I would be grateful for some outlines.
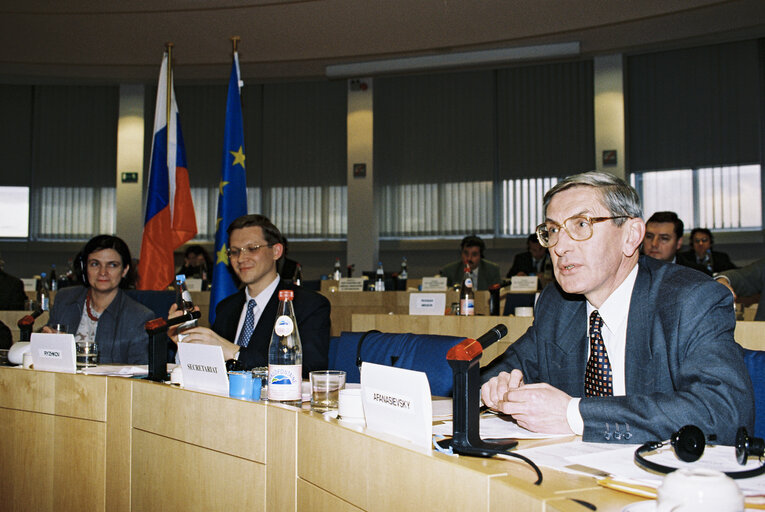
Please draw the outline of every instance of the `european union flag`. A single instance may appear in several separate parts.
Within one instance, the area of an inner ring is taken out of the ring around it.
[[[234,279],[228,268],[227,244],[228,240],[226,231],[231,222],[241,216],[247,214],[247,202],[245,156],[242,113],[240,91],[240,79],[238,54],[234,52],[227,97],[226,118],[222,163],[222,176],[219,185],[219,191],[215,245],[215,260],[210,301],[209,323],[213,326],[215,319],[215,308],[221,300],[237,291]]]

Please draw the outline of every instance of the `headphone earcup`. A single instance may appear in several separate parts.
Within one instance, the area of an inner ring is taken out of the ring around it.
[[[87,275],[85,267],[84,257],[81,252],[77,255],[77,259],[80,272],[80,276],[83,284],[87,287],[89,286],[87,278]]]
[[[687,462],[693,462],[699,459],[704,452],[706,441],[705,437],[701,429],[693,425],[686,425],[672,435],[671,441],[671,445],[676,456],[681,460]]]
[[[754,437],[750,438],[745,427],[742,426],[738,429],[736,437],[735,448],[736,459],[740,465],[745,465],[750,455],[762,457],[765,453],[765,441],[761,438]]]

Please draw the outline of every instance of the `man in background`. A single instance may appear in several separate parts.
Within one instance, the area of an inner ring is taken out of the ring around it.
[[[643,253],[653,258],[670,263],[676,263],[706,273],[705,268],[693,260],[679,257],[678,252],[683,244],[684,223],[673,211],[661,211],[653,214],[646,223],[646,232],[643,244]]]
[[[18,278],[7,273],[4,269],[5,262],[0,257],[0,310],[23,310],[25,306],[25,302],[27,298],[22,281]]]
[[[712,250],[713,243],[713,236],[710,230],[706,228],[695,228],[691,231],[690,238],[692,248],[686,251],[677,254],[678,261],[687,266],[699,267],[709,275],[728,270],[738,268],[731,261],[728,255],[725,253]]]
[[[460,245],[461,249],[461,259],[445,266],[438,272],[442,276],[447,277],[448,282],[448,286],[459,285],[462,281],[464,274],[464,270],[467,265],[470,269],[471,277],[476,290],[488,290],[491,285],[500,283],[500,272],[499,265],[484,258],[485,248],[485,242],[479,237],[474,235],[470,235],[463,238]]]
[[[517,254],[514,258],[513,264],[507,274],[507,279],[517,275],[522,276],[535,275],[540,276],[544,274],[546,267],[551,270],[550,258],[547,249],[541,246],[535,233],[527,237],[527,251]]]
[[[728,270],[714,275],[715,280],[728,287],[734,296],[750,296],[758,294],[760,295],[759,305],[755,317],[755,321],[765,321],[765,310],[763,292],[765,288],[765,259],[761,259],[741,268]]]

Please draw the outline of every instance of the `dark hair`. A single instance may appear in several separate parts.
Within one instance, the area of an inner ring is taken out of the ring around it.
[[[684,225],[683,221],[679,218],[675,212],[669,211],[663,211],[659,212],[655,212],[647,221],[646,224],[654,222],[655,223],[674,223],[674,231],[678,240],[683,238]]]
[[[462,239],[460,246],[462,250],[467,247],[479,247],[481,259],[484,257],[485,247],[485,242],[479,237],[475,235],[468,235]]]
[[[85,269],[89,255],[95,252],[107,249],[115,250],[120,256],[123,267],[132,269],[132,261],[129,249],[127,245],[121,238],[110,235],[97,235],[88,241],[80,252],[78,253],[77,258],[80,262],[80,270],[82,273],[82,278],[83,282],[86,286],[90,286],[87,280],[87,273]],[[120,282],[120,288],[127,288],[131,275],[130,271]]]
[[[707,228],[693,228],[690,234],[690,240],[691,246],[693,243],[693,237],[694,237],[696,233],[700,233],[704,234],[708,236],[710,241],[710,245],[714,243],[712,232]]]
[[[184,256],[187,257],[191,255],[203,255],[207,259],[207,253],[204,248],[200,245],[192,245],[187,247],[184,253]]]
[[[269,218],[259,214],[248,214],[235,219],[228,227],[227,232],[229,239],[234,230],[241,229],[248,227],[261,227],[265,239],[268,244],[285,244],[286,240],[277,227],[271,222]]]

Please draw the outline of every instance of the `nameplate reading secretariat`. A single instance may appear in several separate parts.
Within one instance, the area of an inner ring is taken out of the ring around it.
[[[199,391],[221,395],[228,396],[228,378],[223,357],[222,348],[218,346],[189,343],[178,343],[178,354],[182,370],[184,388]]]
[[[406,439],[421,447],[430,448],[432,437],[432,405],[429,385],[426,373],[364,362],[361,369],[361,391],[365,417],[368,429]]]
[[[30,343],[30,352],[32,356],[32,362],[36,370],[53,371],[67,373],[76,373],[75,345],[74,336],[71,334],[62,334],[32,333]]]
[[[346,292],[359,292],[363,291],[364,287],[364,279],[359,277],[360,278],[341,278],[339,281],[339,291]]]
[[[424,292],[432,292],[447,291],[447,277],[422,277],[421,290]]]
[[[445,315],[446,299],[446,293],[411,293],[409,299],[409,315]]]

